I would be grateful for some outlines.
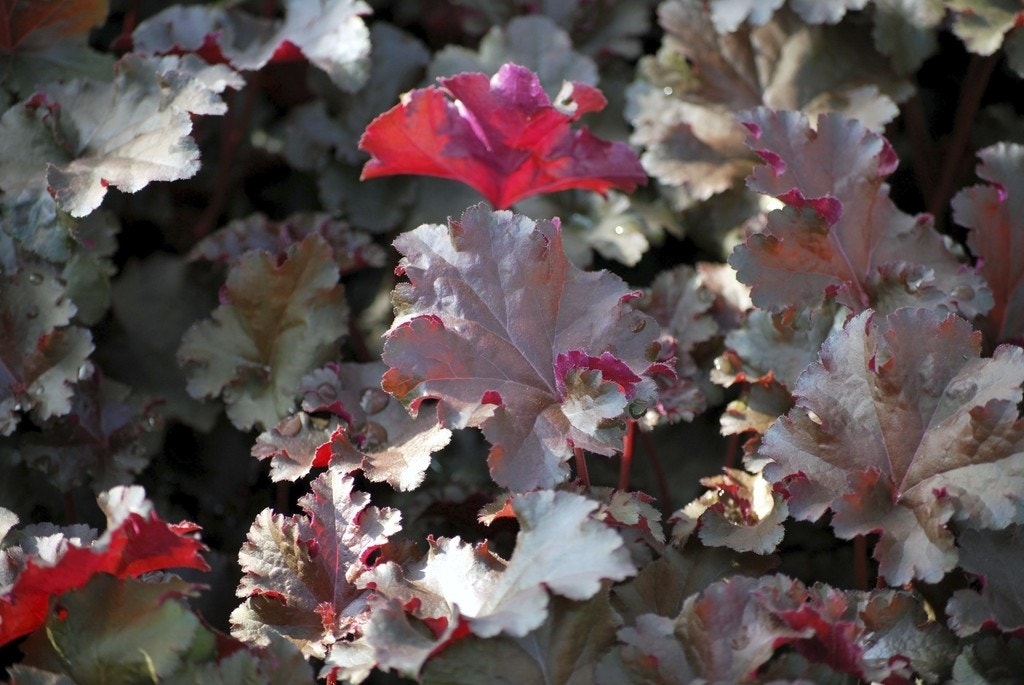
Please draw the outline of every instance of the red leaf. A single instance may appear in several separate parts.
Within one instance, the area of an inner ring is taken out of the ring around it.
[[[505,208],[529,196],[573,188],[588,189],[603,193],[612,188],[632,191],[647,180],[636,155],[626,143],[601,141],[584,128],[572,130],[568,124],[586,113],[602,109],[607,102],[599,90],[574,82],[567,96],[559,98],[559,106],[553,105],[541,86],[538,76],[527,68],[507,62],[490,81],[483,73],[465,73],[439,80],[441,86],[414,90],[404,96],[402,102],[370,122],[358,146],[373,156],[362,171],[362,180],[397,174],[418,174],[458,180],[478,190],[497,208]]]
[[[85,585],[90,578],[99,573],[107,573],[122,578],[135,577],[151,571],[174,568],[210,569],[199,553],[206,548],[197,540],[187,535],[197,529],[193,524],[172,525],[161,520],[142,497],[142,489],[118,487],[100,496],[100,503],[108,518],[108,531],[89,545],[84,545],[59,533],[38,539],[34,553],[28,558],[11,586],[5,588],[0,601],[0,645],[36,630],[44,624],[51,598]]]

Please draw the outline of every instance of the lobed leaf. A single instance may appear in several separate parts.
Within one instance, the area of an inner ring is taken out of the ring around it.
[[[271,458],[271,480],[295,480],[307,474],[311,468],[330,465],[347,472],[359,470],[372,482],[386,481],[397,490],[412,490],[419,486],[431,461],[431,454],[448,444],[452,433],[437,424],[436,419],[425,414],[413,418],[403,407],[380,388],[380,380],[386,369],[382,361],[363,364],[329,364],[312,372],[302,380],[299,390],[304,411],[286,418],[275,428],[259,436],[251,454],[261,459]],[[315,417],[306,412],[333,415],[338,418]]]
[[[130,395],[130,388],[114,381],[108,380],[97,370],[93,370],[91,376],[81,379],[75,388],[67,414],[44,421],[39,432],[21,432],[15,434],[9,444],[0,447],[0,453],[7,452],[14,458],[46,473],[51,483],[64,492],[71,492],[76,486],[87,484],[97,492],[128,483],[148,465],[152,455],[149,446],[144,443],[143,436],[158,425],[151,406]]]
[[[621,538],[614,530],[593,518],[598,503],[568,492],[541,491],[516,496],[510,503],[521,526],[514,551],[508,562],[492,554],[485,544],[471,546],[458,538],[433,540],[428,554],[422,559],[403,564],[387,561],[363,575],[359,583],[371,588],[413,616],[438,628],[434,640],[420,640],[416,649],[401,655],[401,661],[391,661],[386,657],[396,630],[411,631],[408,617],[401,613],[374,612],[367,634],[382,667],[397,668],[407,674],[416,674],[433,651],[465,634],[462,625],[480,638],[504,634],[521,639],[545,623],[549,615],[550,600],[548,590],[573,600],[587,600],[600,591],[602,579],[620,580],[636,572]]]
[[[348,91],[357,91],[366,80],[369,66],[370,36],[362,16],[371,12],[371,8],[360,0],[286,0],[283,21],[266,20],[231,8],[173,5],[140,23],[132,34],[135,50],[149,54],[170,54],[195,53],[212,63],[226,63],[239,70],[250,71],[259,70],[271,62],[294,58],[296,52],[327,73],[335,84]]]
[[[441,424],[448,428],[479,427],[492,445],[488,462],[498,485],[520,491],[555,485],[566,477],[565,463],[575,447],[610,455],[620,448],[627,404],[644,405],[652,399],[649,375],[664,368],[652,363],[657,350],[657,324],[625,303],[633,296],[619,279],[605,272],[585,273],[571,265],[563,253],[557,225],[476,206],[448,225],[424,225],[400,237],[394,244],[405,256],[398,267],[410,280],[393,291],[397,317],[386,337],[383,358],[389,368],[381,386],[416,412],[425,399],[438,399],[437,414]]]
[[[728,259],[741,281],[751,285],[754,305],[777,312],[792,307],[818,307],[824,298],[833,299],[857,313],[871,307],[886,313],[902,306],[927,306],[958,310],[970,319],[992,307],[992,295],[974,269],[962,264],[935,230],[928,215],[912,217],[901,212],[890,199],[885,178],[896,168],[897,160],[887,141],[855,120],[835,114],[821,115],[814,130],[805,115],[795,112],[777,112],[762,108],[740,114],[749,132],[748,143],[766,163],[756,168],[748,181],[750,189],[779,199],[787,207],[769,213],[767,231],[750,236]]]
[[[343,644],[360,636],[368,618],[367,598],[370,593],[355,583],[367,570],[368,557],[401,528],[399,511],[369,506],[368,494],[353,490],[353,479],[335,469],[329,469],[313,481],[311,492],[298,500],[305,515],[284,516],[265,509],[254,522],[239,555],[243,576],[236,593],[245,602],[231,613],[232,636],[259,646],[267,645],[274,634],[282,635],[298,646],[306,657],[325,658],[336,644]]]
[[[989,147],[977,153],[981,161],[976,172],[989,185],[977,185],[960,191],[952,201],[954,221],[970,230],[967,243],[979,258],[978,269],[993,293],[994,305],[984,318],[979,322],[991,343],[1024,341],[1024,242],[1019,227],[1024,219],[1024,195],[1016,190],[1016,182],[1024,168],[1024,146],[1004,143]]]
[[[101,494],[98,499],[107,519],[107,531],[95,540],[90,531],[45,529],[37,536],[28,528],[15,539],[21,544],[4,548],[4,585],[0,599],[0,645],[36,630],[46,622],[51,599],[85,584],[97,574],[108,574],[121,578],[133,578],[149,572],[174,568],[209,569],[200,554],[206,548],[190,535],[199,528],[191,523],[168,524],[159,518],[140,486],[118,487]]]
[[[401,103],[371,121],[359,142],[360,149],[372,154],[361,175],[362,180],[397,174],[417,174],[458,180],[476,189],[496,208],[505,208],[528,196],[573,188],[583,188],[603,193],[613,188],[631,191],[647,180],[633,151],[625,143],[601,141],[585,129],[571,130],[570,123],[586,113],[602,110],[607,101],[597,89],[577,82],[567,86],[553,104],[542,88],[538,76],[526,68],[508,62],[490,79],[482,73],[466,73],[439,80],[441,86],[415,90],[404,95]]]
[[[880,532],[874,554],[880,563],[879,571],[891,584],[900,585],[916,577],[934,583],[957,564],[958,556],[949,522],[968,528],[1000,529],[1024,519],[1019,493],[1024,483],[1024,426],[1016,409],[1024,379],[1023,350],[1008,346],[999,347],[991,359],[980,359],[980,338],[963,319],[926,310],[900,309],[884,318],[863,312],[826,340],[817,361],[798,378],[794,391],[798,405],[766,432],[757,454],[770,460],[763,475],[787,493],[790,511],[797,519],[816,520],[828,509],[833,509],[832,526],[840,537]]]
[[[98,208],[110,186],[132,194],[154,181],[169,181],[191,177],[199,169],[199,150],[190,137],[193,115],[223,114],[227,107],[218,95],[227,87],[239,88],[243,83],[236,73],[222,67],[208,67],[195,58],[144,59],[129,53],[117,63],[113,82],[77,81],[46,86],[44,90],[5,111],[0,121],[0,188],[11,198],[22,192],[50,192],[61,209],[79,218]]]
[[[21,414],[30,412],[36,421],[41,422],[70,413],[74,384],[92,371],[87,358],[94,348],[89,330],[69,325],[76,310],[51,270],[40,265],[29,271],[23,270],[12,276],[0,276],[0,412],[0,435],[11,435],[17,427]]]
[[[279,262],[276,256],[256,249],[242,255],[230,269],[220,305],[209,318],[192,326],[182,340],[177,356],[188,377],[188,393],[196,398],[223,395],[230,420],[241,429],[272,426],[292,411],[299,382],[305,374],[332,358],[338,341],[347,331],[347,307],[332,251],[323,238],[314,233],[288,249],[284,260]]]

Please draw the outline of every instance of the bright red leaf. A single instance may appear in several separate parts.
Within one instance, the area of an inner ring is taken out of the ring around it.
[[[581,83],[567,83],[554,105],[544,91],[537,75],[525,67],[507,62],[491,80],[484,73],[464,73],[438,80],[441,85],[415,90],[403,96],[402,102],[370,122],[358,146],[373,156],[363,169],[362,180],[398,174],[426,175],[457,180],[477,189],[497,208],[505,208],[529,196],[574,188],[588,189],[603,193],[613,188],[631,191],[646,182],[646,176],[635,153],[626,143],[601,141],[585,128],[574,130],[569,125],[585,113],[602,110],[607,101],[599,90]]]
[[[83,586],[96,574],[105,573],[122,578],[135,577],[152,571],[174,568],[210,569],[199,553],[206,548],[190,534],[199,529],[192,523],[169,524],[157,517],[140,486],[114,488],[99,497],[100,505],[107,515],[108,527],[104,535],[89,544],[58,531],[50,535],[34,537],[21,547],[6,548],[4,563],[21,567],[11,584],[0,588],[0,645],[36,630],[45,623],[51,598]]]

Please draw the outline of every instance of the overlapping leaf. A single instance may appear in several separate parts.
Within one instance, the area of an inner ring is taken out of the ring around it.
[[[195,398],[223,395],[229,416],[235,425],[245,430],[257,424],[268,428],[292,411],[301,377],[334,357],[335,346],[347,329],[347,309],[332,251],[317,233],[288,249],[282,263],[271,253],[255,250],[246,253],[234,263],[222,294],[222,304],[212,313],[212,318],[195,324],[184,336],[177,355],[189,378],[188,391]]]
[[[395,510],[369,506],[369,495],[353,490],[352,478],[332,468],[313,481],[311,492],[298,501],[305,515],[283,516],[266,509],[257,517],[239,554],[239,561],[244,575],[236,593],[245,601],[231,615],[232,635],[255,645],[266,645],[274,633],[285,636],[299,647],[305,656],[326,657],[336,643],[343,644],[361,636],[369,614],[366,602],[371,592],[356,586],[356,582],[367,570],[366,559],[400,529],[400,514]]]
[[[0,645],[40,628],[46,620],[50,599],[73,589],[81,587],[97,574],[110,574],[120,578],[132,578],[151,571],[178,568],[209,569],[200,554],[205,547],[191,536],[199,528],[192,523],[167,524],[156,515],[141,486],[115,488],[99,496],[99,503],[107,518],[107,531],[95,539],[91,530],[81,526],[65,531],[46,525],[37,532],[30,528],[17,534],[12,545],[10,536],[3,552],[2,578],[4,585],[0,602]]]
[[[536,73],[545,92],[551,97],[556,97],[564,81],[576,82],[592,86],[597,86],[598,75],[596,66],[591,59],[574,51],[570,37],[551,19],[541,14],[513,18],[505,27],[493,27],[481,41],[477,52],[459,46],[449,45],[436,53],[427,74],[433,79],[453,76],[462,72],[482,72],[492,77],[506,62],[518,64]]]
[[[830,336],[821,349],[821,361],[810,366],[799,378],[794,389],[798,406],[767,430],[758,454],[771,460],[763,470],[766,477],[787,492],[790,511],[797,519],[814,520],[832,508],[832,526],[840,537],[881,532],[874,554],[887,581],[899,585],[917,577],[934,583],[957,564],[958,554],[948,522],[957,522],[961,527],[999,529],[1024,519],[1019,493],[1024,485],[1024,425],[1016,412],[1024,379],[1023,350],[1002,345],[991,359],[979,358],[980,338],[964,320],[922,309],[901,309],[883,319],[866,312],[852,319],[843,330]]]
[[[977,578],[981,590],[965,589],[955,591],[946,608],[950,618],[950,625],[960,636],[974,634],[985,627],[994,626],[1005,632],[1019,632],[1024,626],[1024,595],[1021,591],[1015,560],[1024,552],[1024,526],[1014,525],[999,531],[966,531],[958,538],[959,566]]]
[[[33,418],[41,422],[70,412],[73,387],[81,373],[88,374],[87,358],[94,348],[89,330],[69,325],[76,310],[50,269],[39,268],[38,270],[22,271],[13,276],[0,277],[0,435],[10,435],[15,429],[22,414],[30,412]]]
[[[227,109],[218,94],[228,87],[240,88],[242,79],[224,67],[208,67],[196,58],[145,60],[129,53],[117,63],[114,82],[75,81],[51,86],[6,111],[0,121],[0,188],[12,198],[24,191],[50,192],[62,209],[77,217],[86,216],[100,205],[110,185],[132,194],[154,181],[178,180],[192,176],[199,168],[199,150],[190,136],[193,115],[221,114]]]
[[[258,214],[234,221],[208,236],[194,246],[189,255],[189,260],[205,259],[230,264],[248,250],[258,249],[283,257],[289,248],[314,233],[320,235],[331,248],[341,275],[364,268],[384,266],[385,254],[382,248],[373,242],[368,234],[351,229],[347,223],[328,214],[316,213],[300,213],[281,221],[272,221],[266,215]]]
[[[30,0],[7,0],[0,4],[0,70],[4,75],[0,89],[19,97],[28,96],[38,85],[75,76],[95,75],[100,78],[113,60],[89,48],[85,41],[91,28],[102,23],[107,16],[109,0],[51,0],[47,2],[34,2]]]
[[[517,496],[510,503],[521,526],[513,554],[507,562],[489,551],[486,544],[470,545],[457,538],[432,541],[430,550],[424,558],[401,565],[395,562],[382,563],[361,577],[359,584],[370,587],[415,618],[437,627],[436,640],[423,639],[398,661],[389,661],[386,657],[396,630],[411,630],[408,617],[400,612],[374,612],[366,635],[382,667],[396,668],[408,674],[415,674],[434,650],[459,636],[458,626],[465,621],[470,632],[483,638],[504,634],[521,639],[543,624],[549,615],[549,591],[570,599],[587,600],[599,592],[603,579],[620,580],[636,572],[621,538],[612,528],[592,518],[598,504],[581,496],[565,492],[541,491]]]
[[[738,271],[738,279],[752,286],[752,299],[757,306],[777,311],[792,307],[819,306],[824,298],[832,298],[857,313],[871,307],[886,313],[904,305],[955,308],[970,318],[991,308],[991,293],[973,269],[961,263],[934,229],[928,215],[913,217],[901,212],[890,199],[885,178],[896,168],[897,158],[886,140],[854,120],[835,114],[821,115],[814,130],[804,114],[758,109],[740,115],[750,133],[749,144],[766,163],[756,168],[748,182],[749,188],[781,200],[787,207],[770,213],[766,232],[751,236],[728,260]]]
[[[371,12],[370,6],[360,0],[286,0],[284,21],[263,19],[232,8],[173,5],[138,25],[133,34],[134,47],[140,52],[162,54],[193,52],[212,62],[226,62],[238,70],[259,70],[271,61],[293,57],[297,52],[328,74],[338,86],[350,91],[356,90],[365,82],[369,65],[370,34],[361,16]]]
[[[698,535],[703,543],[709,546],[725,546],[740,552],[771,553],[782,540],[784,533],[782,525],[788,516],[788,508],[784,500],[760,474],[750,474],[737,469],[725,468],[725,474],[701,479],[701,485],[709,489],[699,498],[694,500],[674,516],[683,520],[677,526],[674,537],[679,534],[679,526],[695,525],[699,521]]]
[[[505,208],[528,196],[573,188],[582,188],[604,193],[613,188],[632,190],[647,181],[633,150],[625,143],[601,141],[585,128],[573,130],[569,124],[587,113],[602,110],[607,102],[599,90],[577,82],[562,90],[554,105],[541,86],[538,76],[524,67],[508,63],[490,79],[483,73],[466,73],[439,80],[441,85],[412,91],[404,96],[401,103],[370,122],[358,146],[373,156],[362,171],[363,180],[397,174],[415,174],[454,179],[473,187],[488,199],[495,208]]]
[[[620,647],[602,660],[596,682],[606,685],[646,682],[658,683],[831,682],[842,674],[867,682],[913,682],[913,676],[920,675],[933,683],[946,671],[952,658],[950,633],[933,620],[928,620],[920,599],[910,593],[892,591],[860,592],[842,591],[821,584],[810,587],[780,574],[756,579],[737,576],[716,582],[686,600],[678,616],[671,618],[648,613],[638,617],[635,625],[619,630]],[[786,645],[805,660],[801,663],[789,660],[793,653],[776,651]]]
[[[952,201],[955,221],[971,230],[968,239],[972,251],[980,257],[978,269],[993,292],[994,305],[981,323],[991,343],[1024,341],[1024,235],[1020,229],[1024,218],[1024,194],[1018,190],[1018,180],[1024,169],[1024,147],[1012,144],[999,144],[978,152],[981,162],[976,173],[990,185],[977,185],[960,191]]]
[[[42,424],[39,431],[15,433],[8,445],[0,445],[0,453],[9,452],[18,460],[46,473],[51,483],[66,493],[78,485],[87,484],[97,491],[132,482],[133,477],[145,468],[151,455],[149,447],[142,440],[144,433],[157,427],[151,408],[135,397],[129,397],[129,387],[107,379],[97,370],[77,384],[66,415],[52,418]]]
[[[716,6],[693,0],[667,0],[658,7],[658,17],[665,34],[660,52],[640,62],[640,80],[630,89],[627,116],[636,128],[630,141],[645,148],[642,158],[645,170],[671,191],[675,203],[683,209],[738,185],[751,168],[755,159],[743,145],[744,131],[733,119],[736,111],[763,105],[779,109],[799,109],[812,114],[836,110],[858,119],[873,129],[880,129],[898,113],[894,102],[905,96],[906,87],[891,75],[887,61],[871,48],[869,35],[859,26],[809,26],[788,12],[780,12],[763,26],[743,26],[733,33],[720,35],[713,22]],[[757,2],[758,11],[770,3]]]
[[[364,364],[330,364],[309,374],[300,384],[303,412],[285,419],[274,429],[260,436],[252,454],[260,459],[271,457],[271,476],[273,480],[294,480],[303,476],[313,467],[333,466],[344,471],[361,470],[373,482],[385,481],[398,490],[413,490],[421,483],[433,453],[446,445],[452,432],[440,426],[428,413],[411,418],[405,408],[380,388],[380,380],[386,369],[382,361]],[[313,418],[306,412],[334,414],[336,419]]]
[[[693,357],[694,348],[718,334],[718,326],[709,313],[715,298],[711,292],[702,288],[698,274],[690,266],[681,266],[657,276],[651,286],[637,304],[637,308],[651,316],[661,325],[664,332],[662,358],[668,361],[675,357],[673,368],[675,375],[658,377],[658,403],[654,417],[648,416],[647,422],[652,423],[661,415],[669,422],[692,419],[706,408],[706,398],[699,384],[704,372],[698,366]]]
[[[657,323],[624,303],[633,296],[619,279],[607,273],[585,273],[570,264],[562,251],[557,226],[476,205],[447,227],[426,224],[400,237],[394,244],[405,256],[399,267],[410,281],[397,287],[393,296],[398,317],[387,335],[382,359],[391,367],[383,378],[383,388],[416,411],[425,399],[438,398],[437,414],[444,427],[479,426],[492,445],[489,460],[492,476],[500,485],[519,491],[554,485],[566,478],[565,462],[574,446],[608,455],[620,448],[626,412],[642,413],[653,389],[645,375],[662,369],[651,365],[658,351]]]

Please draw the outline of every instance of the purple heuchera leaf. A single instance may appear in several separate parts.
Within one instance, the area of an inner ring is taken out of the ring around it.
[[[492,446],[489,458],[492,475],[500,485],[517,491],[553,486],[566,478],[565,462],[577,447],[608,455],[620,449],[626,406],[653,401],[651,375],[665,368],[653,363],[659,348],[657,323],[626,304],[633,294],[617,277],[605,272],[583,273],[565,258],[558,225],[476,205],[447,226],[425,225],[401,236],[394,244],[405,256],[398,269],[410,279],[392,294],[398,316],[387,336],[382,357],[389,368],[381,386],[415,411],[426,398],[438,399],[437,418],[448,428],[480,427]]]
[[[798,405],[766,432],[757,454],[771,460],[764,468],[764,476],[789,495],[789,510],[796,519],[815,520],[831,508],[833,529],[843,538],[880,532],[874,555],[886,580],[899,586],[916,577],[934,583],[957,564],[958,552],[948,522],[955,522],[958,529],[1001,529],[1024,519],[1019,502],[1024,485],[1024,424],[1017,412],[1024,375],[1023,350],[1013,346],[999,346],[991,359],[980,359],[980,337],[964,319],[924,309],[900,309],[883,319],[866,312],[852,319],[845,328],[830,335],[821,348],[820,361],[810,365],[798,378],[793,390]]]
[[[836,114],[821,114],[814,129],[803,112],[774,111],[764,107],[739,114],[749,133],[747,143],[765,162],[749,176],[748,185],[754,191],[777,198],[786,206],[767,215],[767,231],[751,235],[729,258],[739,280],[751,286],[754,305],[774,311],[821,305],[823,299],[833,299],[856,312],[871,308],[887,313],[903,306],[926,306],[958,310],[970,319],[992,306],[991,293],[974,269],[960,262],[933,227],[930,215],[910,216],[900,211],[890,198],[885,178],[895,170],[898,159],[887,141],[856,120]]]

